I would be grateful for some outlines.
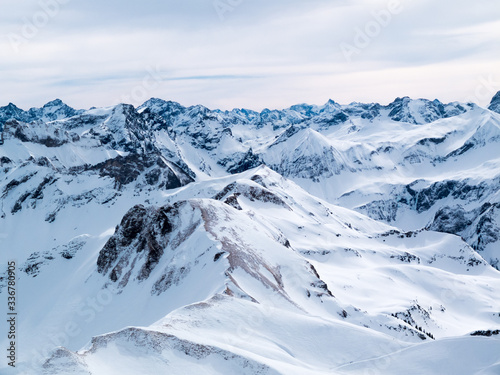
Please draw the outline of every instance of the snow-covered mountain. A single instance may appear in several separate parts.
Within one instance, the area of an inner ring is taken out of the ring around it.
[[[75,110],[59,100],[25,111],[12,104],[0,108],[0,236],[2,264],[16,259],[18,276],[18,362],[15,370],[0,362],[1,373],[38,374],[156,374],[160,373],[253,374],[496,374],[500,369],[500,299],[500,190],[500,135],[499,92],[487,109],[470,103],[444,103],[422,99],[399,98],[389,105],[354,103],[343,106],[331,100],[322,106],[299,104],[283,110],[211,110],[200,105],[190,107],[153,98],[136,108],[125,103],[113,107]],[[0,294],[7,295],[7,267],[1,266]]]
[[[0,108],[0,125],[3,125],[7,120],[12,119],[27,122],[37,121],[44,122],[48,122],[71,117],[83,112],[82,110],[76,110],[63,103],[60,99],[57,99],[47,103],[41,108],[30,108],[27,112],[10,103],[4,107]]]

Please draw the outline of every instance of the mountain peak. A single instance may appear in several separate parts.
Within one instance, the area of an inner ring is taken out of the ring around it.
[[[450,103],[445,105],[437,99],[431,101],[427,99],[412,99],[407,96],[401,98],[397,98],[385,108],[390,109],[389,116],[394,121],[411,123],[416,125],[427,124],[442,118],[446,118],[456,116],[466,111],[467,110],[458,103]]]
[[[0,108],[0,131],[3,127],[2,124],[11,119],[14,119],[22,121],[28,120],[27,119],[25,115],[25,112],[14,104],[10,102],[7,106],[1,107]]]
[[[330,98],[320,110],[319,112],[322,113],[336,113],[342,110],[342,107],[337,103],[331,99]]]
[[[489,106],[488,109],[498,113],[500,113],[500,91],[498,91],[494,96],[491,101]]]
[[[60,99],[56,99],[51,101],[50,101],[46,103],[43,107],[44,108],[58,106],[63,106],[66,104]]]
[[[137,108],[150,107],[160,107],[169,106],[182,107],[179,103],[174,101],[161,99],[159,98],[152,97],[145,102],[140,106]]]
[[[389,107],[402,103],[407,103],[411,101],[412,100],[409,96],[405,96],[403,97],[399,97],[395,98],[393,102],[389,104]]]
[[[119,103],[113,108],[113,112],[117,111],[121,111],[125,112],[126,111],[128,112],[132,110],[135,111],[135,109],[133,105],[124,103]]]

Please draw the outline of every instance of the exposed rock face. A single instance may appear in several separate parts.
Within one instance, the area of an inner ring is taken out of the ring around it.
[[[499,209],[500,203],[490,203],[490,197],[494,196],[498,185],[498,177],[490,181],[476,184],[472,181],[458,181],[452,180],[436,182],[425,188],[417,188],[419,182],[396,188],[392,191],[392,197],[385,200],[375,200],[359,207],[360,211],[365,213],[374,219],[381,220],[391,223],[397,222],[399,214],[407,210],[423,214],[435,209],[435,214],[425,227],[426,229],[459,235],[467,241],[476,251],[483,252],[490,245],[497,243],[500,239],[498,234],[500,230]],[[496,252],[489,252],[483,255],[493,266],[498,267],[499,257]]]
[[[488,108],[489,109],[495,112],[500,113],[500,91],[495,94],[495,95],[492,99]]]
[[[107,176],[113,178],[119,186],[129,184],[138,180],[138,179],[144,173],[144,181],[149,185],[155,185],[162,189],[171,189],[180,187],[194,180],[178,167],[172,164],[169,166],[160,155],[148,154],[130,154],[126,156],[119,156],[113,159],[109,159],[104,162],[91,167],[91,170],[98,170],[101,176]]]
[[[213,197],[217,200],[223,200],[226,198],[231,198],[231,200],[236,200],[232,202],[237,202],[237,197],[242,196],[252,201],[259,201],[265,203],[270,203],[284,207],[291,211],[291,208],[278,196],[268,189],[264,187],[257,184],[241,183],[233,183],[228,185]]]
[[[4,107],[0,107],[0,128],[1,130],[6,121],[11,120],[17,120],[23,122],[43,121],[45,122],[68,118],[79,114],[83,112],[82,110],[76,110],[63,103],[60,99],[57,99],[47,103],[41,108],[32,108],[27,111],[21,109],[11,103]]]
[[[458,234],[465,230],[470,224],[471,226],[471,222],[466,216],[466,211],[460,206],[454,207],[450,207],[446,206],[437,212],[432,223],[429,227],[430,230],[434,230],[442,232],[454,234]]]
[[[243,156],[241,160],[237,161],[235,164],[227,169],[228,172],[233,174],[240,173],[245,171],[256,167],[262,164],[260,157],[254,153],[252,149],[250,148],[247,153]]]
[[[157,209],[151,208],[147,209],[141,205],[136,206],[129,210],[122,220],[115,233],[108,241],[99,254],[97,262],[98,273],[109,274],[110,281],[119,282],[121,287],[126,286],[132,273],[138,281],[147,279],[160,260],[166,248],[174,239],[170,238],[174,223],[178,223],[178,208],[187,204],[183,202],[172,206],[168,206]]]
[[[463,106],[457,103],[451,103],[446,105],[437,100],[431,101],[424,99],[412,100],[408,97],[398,98],[392,103],[388,105],[389,112],[388,116],[394,121],[411,123],[416,124],[421,124],[430,123],[439,119],[452,117],[464,113],[467,109]]]

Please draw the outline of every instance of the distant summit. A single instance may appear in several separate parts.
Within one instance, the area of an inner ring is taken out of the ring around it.
[[[492,99],[488,108],[489,109],[495,112],[500,113],[500,91],[498,91]]]
[[[35,121],[39,121],[48,122],[68,118],[74,116],[83,112],[83,110],[77,110],[67,105],[61,99],[56,99],[46,103],[42,108],[33,107],[26,111],[9,102],[8,106],[0,107],[0,129],[7,121],[12,119],[28,123]]]

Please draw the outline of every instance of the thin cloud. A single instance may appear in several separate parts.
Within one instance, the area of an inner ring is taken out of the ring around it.
[[[155,69],[162,78],[146,94],[189,104],[198,104],[225,109],[241,106],[258,109],[265,107],[284,107],[300,102],[320,104],[331,98],[340,102],[365,101],[368,92],[370,101],[386,101],[405,94],[457,100],[474,92],[480,78],[495,74],[500,58],[498,51],[500,9],[493,1],[481,0],[475,3],[446,0],[440,2],[400,0],[401,11],[391,15],[387,23],[376,18],[387,10],[388,1],[352,1],[246,0],[235,2],[221,15],[213,0],[169,1],[70,1],[61,5],[57,13],[15,52],[8,36],[17,33],[40,11],[40,1],[29,0],[24,2],[5,1],[0,28],[0,79],[2,86],[0,102],[14,102],[25,107],[35,106],[58,97],[77,107],[106,106],[129,94]],[[356,36],[371,24],[373,32],[373,22],[383,22],[375,36],[370,36],[366,46],[356,46]],[[359,50],[347,59],[341,47],[344,42]]]

